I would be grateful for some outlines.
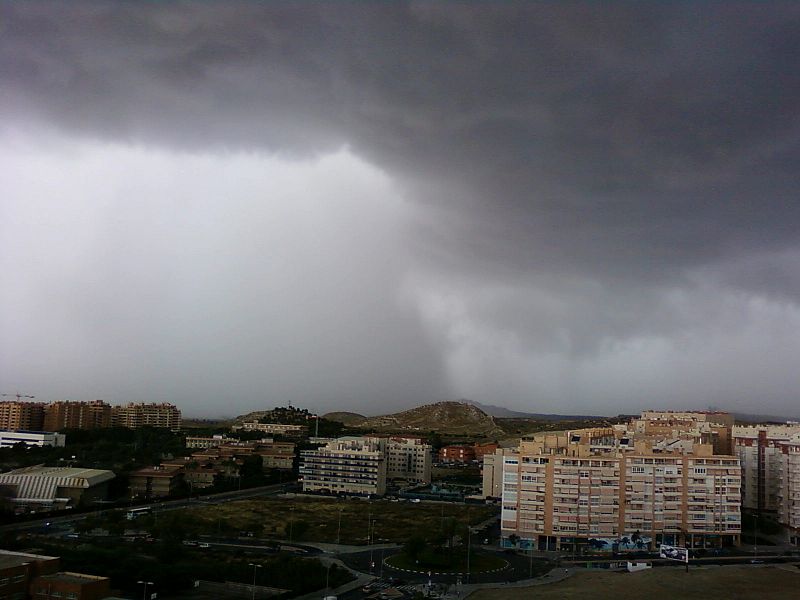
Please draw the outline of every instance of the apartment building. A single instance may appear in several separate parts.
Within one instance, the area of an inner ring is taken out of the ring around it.
[[[43,430],[53,432],[68,428],[77,429],[86,429],[109,428],[112,423],[112,407],[102,400],[86,401],[58,401],[49,403],[44,406],[44,417]]]
[[[764,425],[734,426],[733,431],[733,440],[735,453],[741,461],[743,483],[742,490],[742,503],[744,508],[759,511],[777,512],[779,508],[779,493],[781,484],[783,453],[781,446],[800,433],[800,424],[788,424],[784,425]]]
[[[502,498],[503,486],[503,456],[517,454],[517,449],[505,448],[497,448],[492,454],[483,454],[481,476],[482,474],[482,496],[486,499],[491,499],[498,500]]]
[[[300,479],[305,492],[321,492],[337,494],[375,495],[385,495],[387,475],[386,439],[375,437],[342,437],[315,450],[301,451]]]
[[[181,490],[181,486],[184,480],[184,469],[180,466],[173,466],[160,465],[142,468],[129,474],[129,490],[132,498],[149,499],[166,497],[174,494]]]
[[[422,439],[417,437],[396,436],[388,438],[386,446],[387,476],[389,480],[396,479],[416,483],[430,483],[431,479],[432,455],[432,447]]]
[[[741,527],[740,503],[741,472],[738,458],[730,455],[714,455],[712,445],[695,443],[692,439],[636,440],[632,432],[615,428],[597,428],[560,433],[542,433],[522,441],[517,453],[502,455],[502,501],[501,524],[504,543],[513,535],[518,537],[523,547],[580,552],[589,550],[632,550],[650,547],[657,543],[720,546],[738,543]]]
[[[800,432],[790,439],[780,443],[780,464],[779,484],[777,498],[777,511],[778,521],[787,528],[788,537],[790,542],[796,545],[800,545]]]
[[[712,445],[715,454],[726,455],[733,453],[732,431],[734,424],[734,417],[730,413],[718,411],[663,411],[647,410],[642,412],[640,417],[632,419],[627,428],[632,429],[639,437],[646,436],[659,439],[675,438],[692,439],[695,443]]]
[[[125,405],[114,406],[112,410],[112,424],[116,427],[125,427],[133,429],[146,426],[169,429],[173,431],[180,431],[182,419],[180,410],[175,405],[168,403],[129,403]]]
[[[66,442],[66,436],[63,434],[47,432],[15,431],[0,431],[0,448],[12,447],[21,443],[30,447],[42,447],[46,446],[57,447],[64,447]]]
[[[17,430],[34,431],[42,431],[44,420],[44,404],[39,402],[18,401],[0,401],[0,430],[6,430],[13,431]]]

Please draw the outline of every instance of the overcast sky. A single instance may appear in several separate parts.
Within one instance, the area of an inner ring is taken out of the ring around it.
[[[188,415],[230,415],[285,404],[377,414],[439,400],[465,398],[532,412],[613,414],[651,408],[722,408],[738,411],[800,416],[800,5],[774,3],[267,3],[1,2],[0,44],[0,392],[30,394],[44,400],[172,401]]]

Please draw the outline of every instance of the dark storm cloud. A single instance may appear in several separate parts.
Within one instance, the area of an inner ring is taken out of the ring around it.
[[[797,273],[790,258],[798,254],[800,110],[800,10],[795,4],[683,3],[655,4],[390,4],[6,3],[0,40],[0,107],[17,122],[48,122],[69,135],[195,151],[257,150],[304,160],[346,147],[394,177],[416,208],[415,228],[406,234],[411,287],[419,291],[422,317],[456,372],[498,361],[490,370],[501,382],[508,364],[535,371],[533,365],[550,364],[559,384],[526,381],[510,394],[487,386],[479,390],[523,407],[527,397],[590,403],[593,392],[609,406],[635,406],[635,394],[658,394],[673,357],[692,353],[680,344],[693,336],[710,336],[709,355],[733,343],[736,364],[746,362],[747,335],[734,343],[723,335],[737,318],[718,308],[728,296],[744,303],[730,309],[743,324],[758,321],[747,298],[764,297],[780,301],[791,314],[773,317],[791,324],[798,299]],[[603,361],[632,340],[648,340],[669,348],[651,358],[667,369],[633,391],[614,382],[636,368],[634,351],[627,372],[608,365],[606,382],[585,361]],[[731,373],[696,371],[680,364],[671,373],[689,380],[681,394],[662,393],[670,402],[743,402],[734,383],[715,393],[708,382]],[[495,334],[514,347],[519,363],[475,350]],[[799,382],[783,370],[764,393],[779,406],[786,406],[785,387]],[[453,375],[452,390],[470,396],[470,387]],[[541,357],[558,354],[557,367]]]

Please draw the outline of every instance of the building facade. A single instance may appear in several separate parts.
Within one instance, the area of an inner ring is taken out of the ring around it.
[[[778,510],[778,521],[787,528],[788,537],[790,542],[796,545],[800,545],[800,434],[796,434],[790,439],[780,443],[780,468],[777,504]]]
[[[440,462],[453,463],[464,463],[476,460],[475,447],[468,445],[452,445],[443,447],[439,451],[438,458]]]
[[[579,552],[597,550],[653,548],[657,543],[718,546],[738,544],[741,529],[741,472],[738,459],[731,455],[714,455],[712,445],[695,443],[691,440],[635,440],[633,432],[623,429],[599,428],[554,434],[539,434],[521,442],[517,453],[502,456],[502,500],[501,527],[505,544],[517,537],[523,547]]]
[[[181,491],[184,478],[184,470],[181,466],[165,465],[160,465],[140,469],[129,474],[129,486],[131,498],[148,499],[168,497]]]
[[[43,430],[48,431],[59,431],[63,429],[86,429],[109,428],[112,423],[112,407],[101,399],[87,402],[79,401],[60,401],[49,403],[44,407],[44,419]]]
[[[44,404],[40,402],[10,401],[0,401],[0,430],[9,430],[42,431],[44,422]]]
[[[180,431],[182,419],[180,410],[175,405],[168,403],[129,403],[125,405],[114,406],[112,410],[112,424],[116,427],[124,427],[134,429],[145,426],[168,429],[175,431]]]
[[[779,508],[779,494],[781,483],[783,452],[781,446],[800,433],[800,425],[764,425],[734,426],[733,431],[733,440],[735,452],[741,462],[743,483],[742,490],[742,502],[744,508],[757,511],[777,512]]]
[[[66,438],[64,434],[48,432],[14,431],[0,431],[0,448],[12,447],[21,443],[30,446],[42,447],[46,446],[57,447],[64,447]]]
[[[432,447],[422,439],[417,437],[396,436],[388,438],[386,446],[387,476],[389,480],[395,479],[415,483],[430,483],[431,479],[432,457]]]
[[[387,476],[386,439],[374,437],[343,437],[315,450],[301,451],[300,478],[304,492],[319,492],[335,494],[374,495],[385,495]]]
[[[240,425],[235,425],[231,427],[231,431],[261,432],[270,435],[278,435],[288,437],[302,437],[307,434],[309,428],[305,425],[274,423],[261,423],[257,421],[251,421],[249,422],[244,422]]]

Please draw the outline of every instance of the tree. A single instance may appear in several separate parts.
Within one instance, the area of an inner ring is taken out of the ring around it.
[[[427,546],[427,542],[421,535],[413,535],[406,543],[403,548],[403,552],[412,560],[417,561],[419,557],[426,548]]]
[[[512,546],[516,547],[520,540],[519,536],[515,534],[510,534],[512,535],[508,536],[508,540],[511,544]]]

